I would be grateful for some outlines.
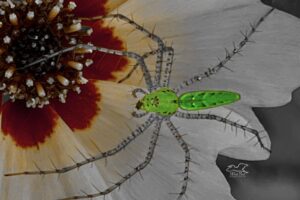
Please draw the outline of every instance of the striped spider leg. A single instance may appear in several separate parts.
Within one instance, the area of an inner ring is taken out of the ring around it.
[[[152,55],[156,55],[155,71],[154,84],[155,85],[159,85],[159,83],[161,79],[162,68],[164,56],[164,53],[169,50],[168,49],[162,39],[154,33],[154,31],[151,32],[133,20],[129,18],[124,15],[118,13],[116,14],[111,14],[103,16],[99,16],[88,18],[80,18],[83,20],[92,21],[97,20],[110,19],[108,18],[120,20],[132,26],[136,30],[140,31],[141,32],[148,38],[149,38],[157,44],[157,49],[148,52],[141,56],[144,59]],[[121,82],[127,79],[133,72],[133,71],[137,68],[138,64],[134,65],[133,69],[126,77],[119,81]],[[152,92],[152,88],[147,88],[151,90]],[[147,86],[149,87],[149,85],[147,82]]]

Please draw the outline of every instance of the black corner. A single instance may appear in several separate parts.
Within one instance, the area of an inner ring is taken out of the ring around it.
[[[265,4],[273,7],[277,9],[285,12],[295,16],[299,18],[300,18],[300,1],[298,0],[261,0],[261,2]]]

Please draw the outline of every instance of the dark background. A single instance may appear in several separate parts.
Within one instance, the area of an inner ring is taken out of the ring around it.
[[[231,159],[220,155],[217,160],[217,164],[220,168],[231,186],[233,196],[238,200],[300,200],[300,88],[293,92],[293,97],[291,102],[284,106],[273,108],[253,108],[257,116],[268,132],[272,143],[272,153],[270,159],[266,161],[257,161],[253,162]],[[262,0],[263,3],[271,6],[300,18],[300,0]],[[226,170],[227,166],[233,164],[237,165],[240,163],[245,163],[249,165],[246,169],[249,173],[244,177],[230,177],[229,173]]]

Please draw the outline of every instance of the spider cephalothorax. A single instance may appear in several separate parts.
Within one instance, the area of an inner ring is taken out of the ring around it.
[[[175,113],[177,111],[178,107],[178,98],[175,92],[167,88],[161,88],[161,89],[154,91],[150,94],[146,94],[137,104],[137,109],[143,110],[147,112],[154,112],[158,113],[163,116],[168,116]]]
[[[43,105],[48,104],[50,99],[57,98],[64,103],[69,90],[73,90],[80,93],[80,85],[88,82],[82,75],[82,71],[83,67],[91,65],[93,60],[84,59],[84,53],[92,53],[85,49],[74,49],[73,51],[62,53],[58,53],[61,49],[76,45],[81,41],[83,37],[92,33],[92,28],[81,26],[81,20],[77,18],[72,14],[72,10],[76,8],[76,4],[73,1],[65,5],[63,0],[22,0],[18,1],[8,1],[0,5],[0,37],[1,41],[0,52],[0,80],[1,90],[13,100],[25,100],[27,107],[43,107]]]

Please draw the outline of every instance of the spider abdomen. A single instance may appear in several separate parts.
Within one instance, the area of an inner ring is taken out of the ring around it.
[[[189,110],[189,111],[206,109],[216,107],[233,103],[239,100],[240,100],[240,94],[236,93],[237,92],[223,91],[211,90],[207,90],[205,91],[198,91],[188,92],[183,94],[179,96],[179,100],[178,103],[180,108],[184,110]]]

